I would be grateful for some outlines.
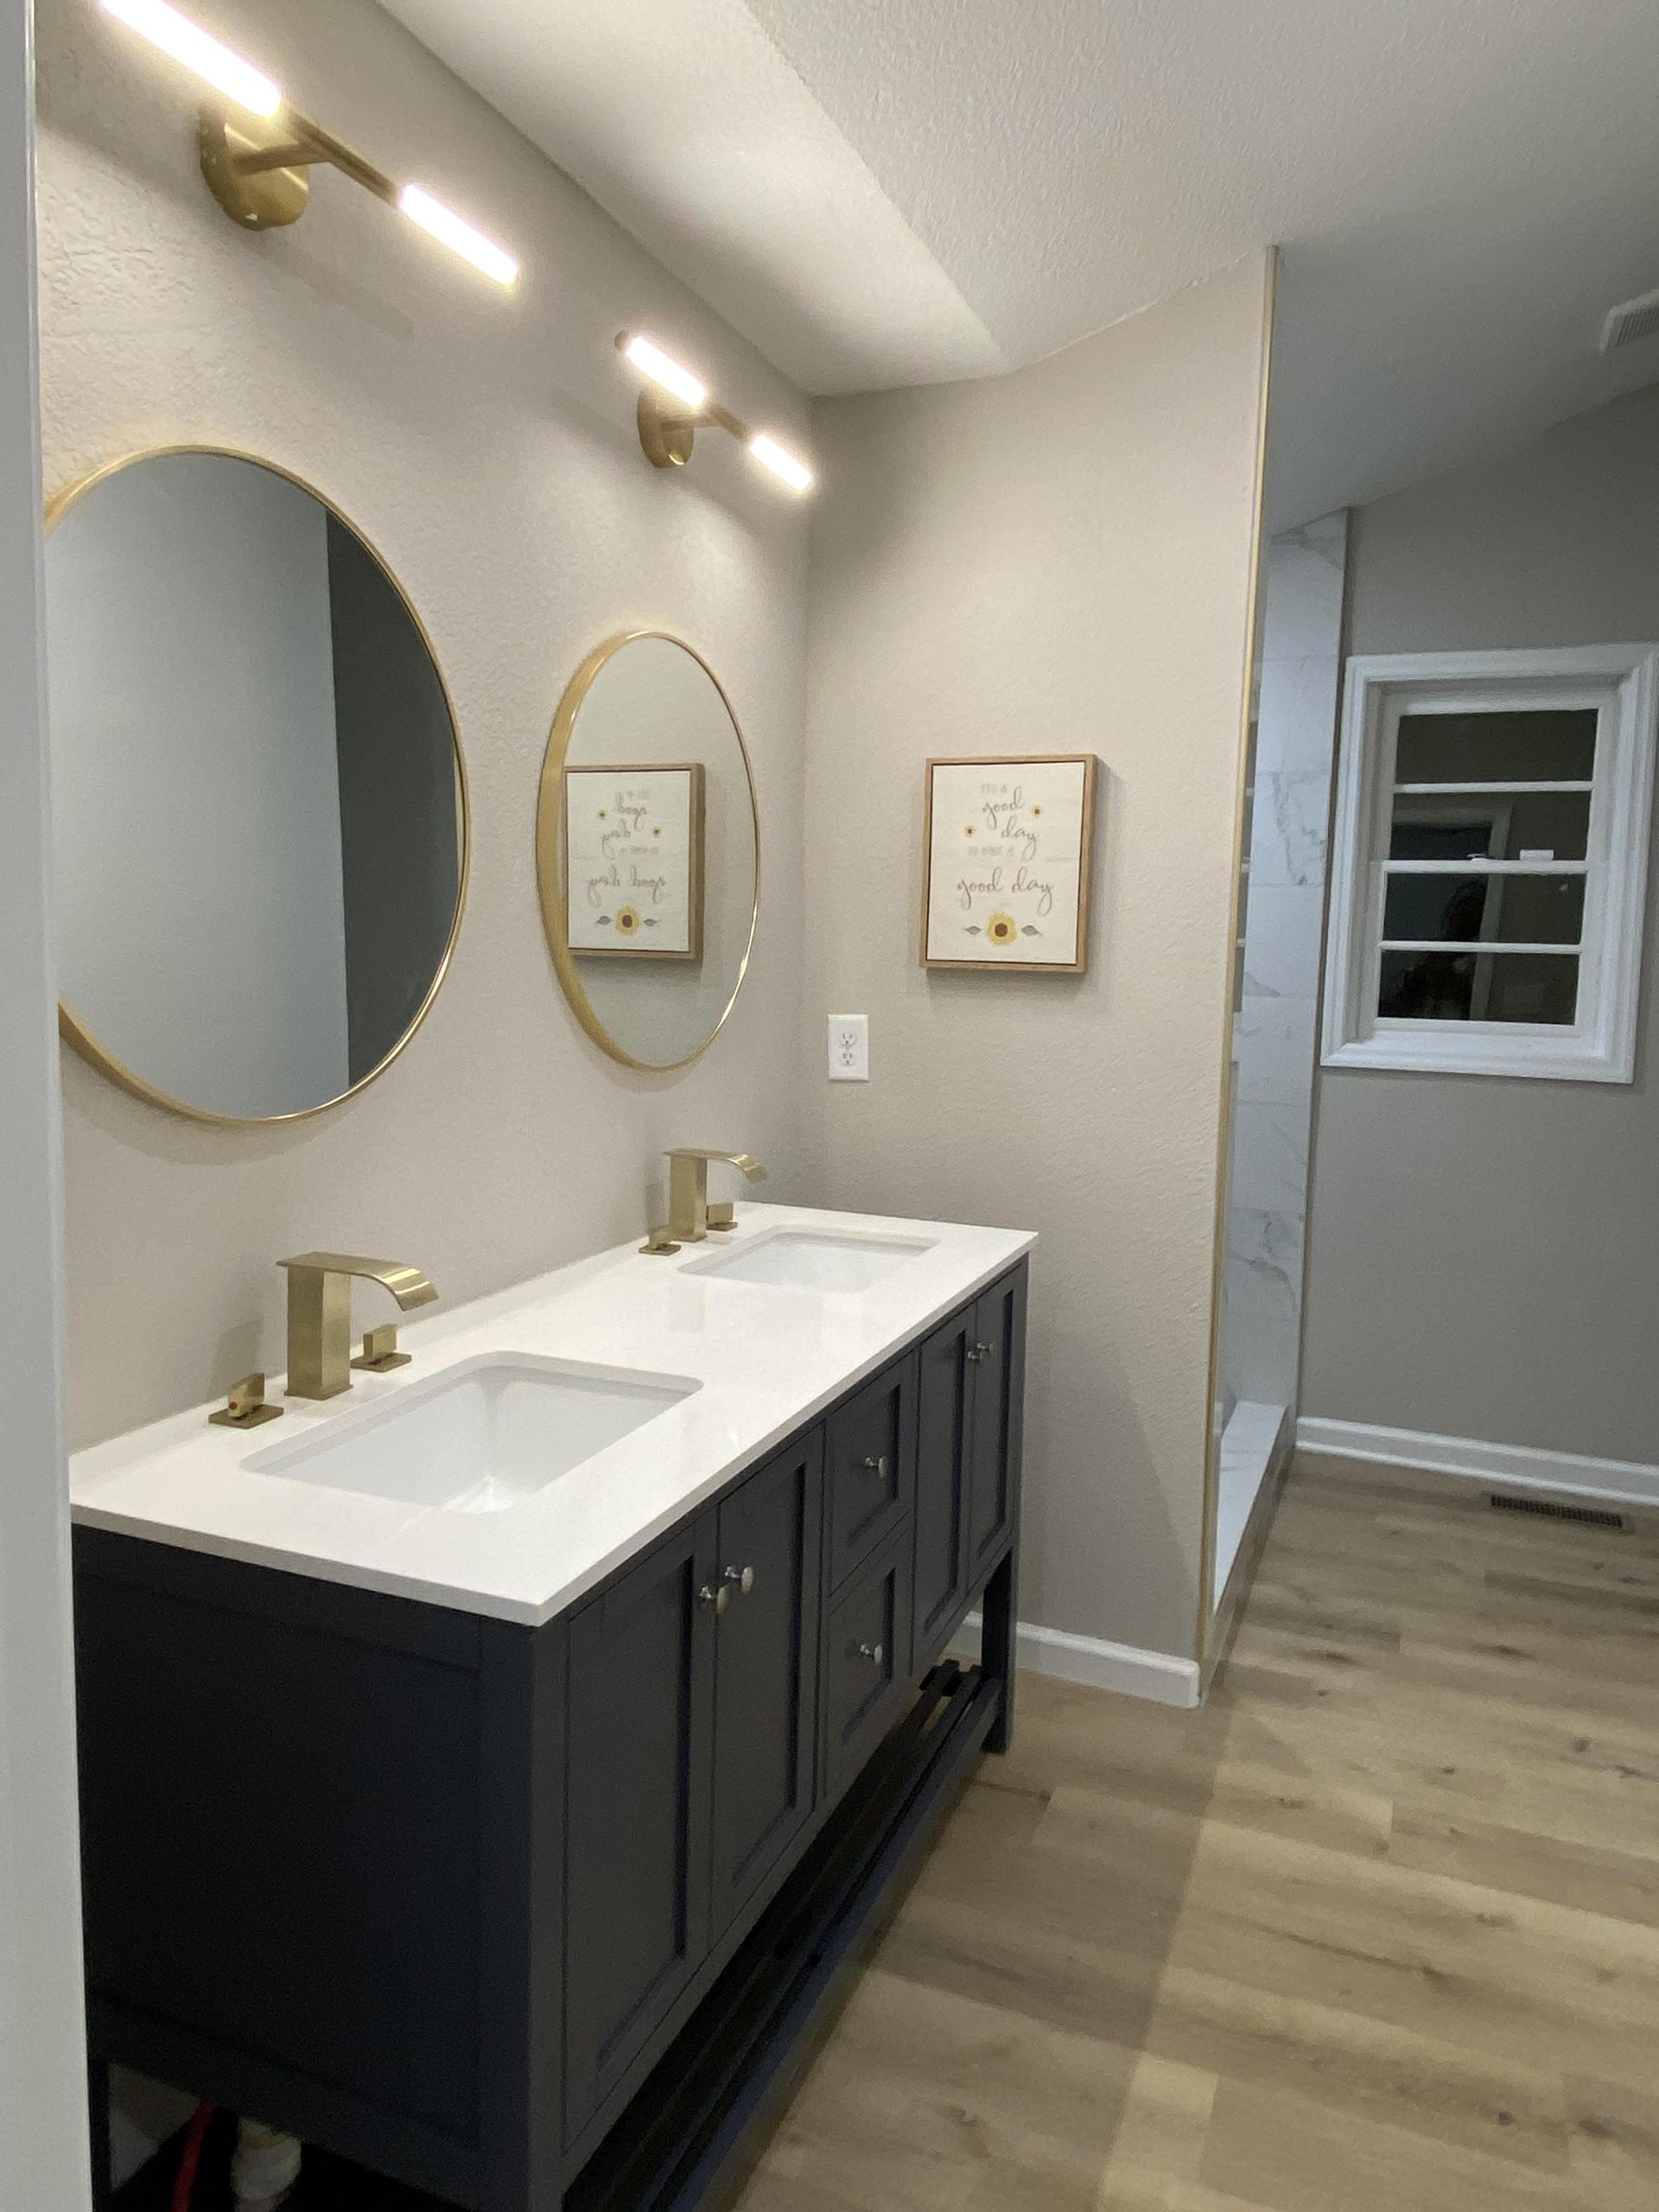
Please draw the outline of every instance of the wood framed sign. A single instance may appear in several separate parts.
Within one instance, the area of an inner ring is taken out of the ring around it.
[[[929,968],[1083,974],[1088,965],[1090,891],[1097,758],[1085,755],[933,759],[927,763],[922,961]]]
[[[704,780],[702,763],[569,766],[564,772],[567,941],[572,952],[582,957],[696,960],[702,957],[704,846]]]

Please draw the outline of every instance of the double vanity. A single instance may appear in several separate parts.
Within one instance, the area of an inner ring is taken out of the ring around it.
[[[636,1242],[453,1312],[417,1264],[270,1245],[288,1281],[287,1374],[213,1375],[226,1398],[83,1452],[73,1465],[84,1896],[99,2196],[110,2197],[107,2069],[120,2063],[241,2115],[265,2177],[300,2139],[475,2212],[691,2212],[736,2171],[799,2050],[982,1749],[1005,1745],[1010,1723],[1027,1236],[709,1201],[711,1160],[761,1177],[746,1154],[672,1153],[664,1217]],[[54,498],[45,556],[56,948],[63,1037],[138,1107],[213,1128],[196,1160],[234,1165],[235,1260],[195,1289],[220,1348],[259,1340],[241,1254],[288,1232],[294,1168],[260,1170],[348,1101],[365,1118],[351,1149],[317,1150],[309,1203],[374,1221],[402,1205],[391,1075],[446,988],[500,992],[493,946],[454,984],[476,839],[505,912],[512,868],[531,868],[547,945],[549,1033],[580,1055],[586,1110],[657,1126],[663,1083],[711,1051],[734,1015],[760,925],[760,793],[733,697],[693,643],[652,626],[576,639],[544,734],[509,724],[514,683],[477,688],[496,763],[542,750],[533,824],[503,811],[522,779],[492,773],[478,823],[461,725],[435,638],[476,621],[450,604],[435,632],[359,523],[282,459],[188,444],[116,455]],[[456,1162],[494,1112],[499,1066],[465,1061],[466,1020],[428,1039],[427,1139],[445,1111]],[[514,985],[523,1099],[545,1106],[537,1006]],[[213,111],[201,126],[215,197],[251,219]],[[154,1299],[194,1260],[188,1207],[144,1280]],[[683,461],[692,423],[641,416],[648,458]],[[564,613],[537,601],[532,651],[543,678]],[[421,538],[415,493],[385,509],[405,544]],[[980,1663],[947,1656],[977,1605]],[[288,221],[304,194],[286,168],[274,216]],[[519,575],[524,549],[502,531],[502,573]],[[194,1394],[146,1377],[146,1405]]]
[[[410,1362],[244,1433],[194,1412],[81,1454],[73,1468],[89,2005],[95,2063],[124,2063],[477,2212],[691,2212],[741,2168],[802,2049],[982,1750],[1006,1745],[1012,1706],[1027,1234],[746,1205],[732,1227],[672,1250],[625,1246],[405,1331]],[[946,1656],[973,1609],[983,1614],[979,1665]]]
[[[453,1312],[417,1265],[320,1249],[287,1256],[288,1372],[80,1454],[73,1468],[86,1928],[95,2134],[109,2190],[107,2069],[117,2063],[475,2212],[692,2212],[738,2170],[799,2050],[982,1751],[1010,1726],[1027,1236],[709,1201],[711,1161],[761,1178],[747,1154],[671,1153],[665,1217],[635,1243]],[[72,1046],[146,1109],[214,1125],[219,1145],[342,1108],[395,1067],[443,988],[464,919],[474,831],[462,738],[430,632],[392,571],[344,510],[281,464],[222,448],[175,447],[116,460],[54,501],[46,556],[61,1030]],[[715,670],[684,639],[635,628],[594,642],[565,683],[547,738],[534,822],[536,896],[567,1015],[618,1066],[671,1077],[713,1047],[737,1005],[760,921],[760,811],[748,747]],[[357,1338],[353,1294],[413,1319]],[[977,1666],[946,1656],[973,1608],[982,1615]],[[223,1318],[252,1331],[238,1274]]]

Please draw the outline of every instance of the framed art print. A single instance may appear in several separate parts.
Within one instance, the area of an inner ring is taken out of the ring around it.
[[[1097,759],[1086,755],[934,759],[927,763],[922,962],[929,968],[1083,974],[1088,967],[1090,884]]]
[[[696,960],[702,954],[703,886],[704,798],[702,766],[690,763],[567,767],[565,771],[565,888],[568,940],[571,952],[584,957]]]

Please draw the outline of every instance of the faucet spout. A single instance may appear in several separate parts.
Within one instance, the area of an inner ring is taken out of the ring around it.
[[[289,1395],[321,1400],[334,1396],[350,1387],[352,1332],[352,1281],[356,1279],[375,1281],[391,1293],[401,1310],[410,1310],[434,1302],[439,1293],[423,1271],[410,1264],[340,1253],[313,1251],[279,1262],[289,1275],[287,1390]]]
[[[746,1152],[701,1147],[678,1147],[666,1153],[670,1166],[670,1206],[664,1236],[674,1243],[703,1241],[711,1226],[726,1229],[733,1225],[733,1209],[728,1203],[711,1211],[708,1198],[708,1167],[712,1162],[736,1166],[751,1183],[766,1179],[766,1171],[761,1163]]]
[[[330,1252],[311,1252],[282,1261],[279,1264],[288,1270],[311,1270],[336,1274],[353,1278],[374,1281],[390,1291],[402,1310],[410,1310],[435,1301],[440,1294],[423,1271],[410,1264]]]
[[[671,1151],[665,1155],[671,1161],[680,1160],[699,1161],[706,1165],[712,1163],[728,1164],[741,1170],[751,1182],[766,1179],[767,1171],[761,1163],[746,1152],[683,1147]]]

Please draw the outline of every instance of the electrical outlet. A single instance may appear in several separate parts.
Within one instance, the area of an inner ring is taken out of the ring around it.
[[[868,1036],[868,1016],[862,1014],[832,1014],[829,1017],[829,1077],[831,1081],[869,1081]]]

